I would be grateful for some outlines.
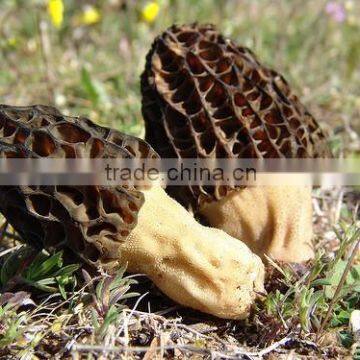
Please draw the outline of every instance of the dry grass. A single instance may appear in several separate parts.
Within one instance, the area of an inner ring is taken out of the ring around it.
[[[84,269],[76,274],[77,284],[66,285],[67,299],[63,298],[57,289],[50,295],[36,286],[12,280],[11,291],[15,296],[12,306],[5,310],[6,319],[0,315],[0,341],[9,341],[0,352],[4,359],[12,354],[25,359],[55,357],[60,358],[87,359],[154,358],[170,358],[239,359],[259,359],[274,356],[286,359],[291,354],[308,358],[343,358],[350,355],[352,350],[343,346],[338,334],[347,330],[347,321],[336,323],[339,307],[344,310],[349,305],[340,299],[335,300],[336,311],[332,308],[328,322],[324,323],[325,315],[329,309],[331,298],[324,303],[318,302],[319,309],[308,315],[308,329],[301,325],[298,300],[294,298],[285,305],[290,308],[285,311],[278,306],[276,313],[269,311],[269,307],[260,302],[249,320],[240,322],[221,320],[178,306],[164,296],[144,277],[122,277],[118,287],[110,285],[115,281],[102,272],[89,275]],[[332,190],[318,190],[314,200],[316,211],[315,218],[319,248],[326,246],[328,255],[310,266],[288,267],[281,263],[280,271],[270,265],[266,284],[270,299],[278,289],[283,295],[294,288],[303,291],[303,279],[317,266],[326,264],[342,247],[334,231],[333,222],[351,222],[350,214],[355,215],[359,194],[349,190],[336,191]],[[115,309],[111,310],[111,299],[119,293],[123,294]],[[291,287],[284,279],[292,273]],[[137,291],[127,301],[125,296],[131,291]],[[343,259],[349,259],[351,253],[345,253]],[[7,256],[2,252],[0,261]],[[342,237],[346,236],[337,226]],[[359,229],[359,223],[351,228]],[[6,250],[18,251],[17,247]],[[319,324],[314,320],[319,315]],[[326,287],[318,287],[322,292]]]

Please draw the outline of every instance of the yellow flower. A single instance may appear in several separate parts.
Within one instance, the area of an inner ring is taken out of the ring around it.
[[[16,47],[17,43],[18,43],[18,39],[14,37],[11,37],[7,39],[7,42],[8,46],[12,47]]]
[[[347,0],[345,3],[345,9],[350,12],[351,11],[354,9],[354,2],[351,0]]]
[[[143,20],[149,23],[152,23],[156,18],[159,12],[160,8],[158,3],[154,1],[150,1],[149,3],[148,1],[142,9],[141,13]]]
[[[52,22],[55,27],[60,28],[62,24],[63,20],[64,9],[64,5],[62,0],[49,0],[48,3],[48,12],[50,16]]]
[[[100,21],[101,17],[101,15],[99,11],[94,7],[90,5],[88,6],[86,6],[80,18],[80,23],[84,25],[92,25]]]

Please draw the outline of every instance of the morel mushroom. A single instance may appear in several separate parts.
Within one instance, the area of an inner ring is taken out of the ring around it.
[[[315,120],[290,89],[285,79],[275,71],[261,65],[251,51],[225,38],[211,25],[202,26],[194,24],[182,26],[173,26],[156,38],[147,57],[146,66],[141,78],[142,110],[146,126],[146,139],[163,158],[282,158],[325,157],[329,155],[324,134]],[[248,244],[251,249],[262,256],[266,254],[278,260],[293,262],[306,261],[314,255],[311,244],[312,232],[311,188],[290,186],[249,187],[235,191],[231,186],[200,186],[169,187],[167,192],[186,207],[190,206],[197,212],[205,217],[211,226],[217,227]]]
[[[263,289],[264,267],[259,257],[250,251],[247,246],[222,231],[205,227],[196,222],[181,205],[169,197],[161,187],[155,185],[144,190],[131,186],[19,186],[0,186],[0,210],[25,241],[39,248],[44,247],[51,251],[60,247],[69,248],[92,266],[114,269],[127,263],[129,272],[146,273],[164,293],[181,304],[224,318],[243,318],[248,315],[250,306]],[[53,108],[41,106],[15,107],[0,105],[0,157],[36,158],[40,157],[57,158],[153,158],[159,155],[144,141],[95,124],[85,118],[65,117]]]

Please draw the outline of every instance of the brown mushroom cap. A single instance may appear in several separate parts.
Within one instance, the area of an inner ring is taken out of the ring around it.
[[[124,242],[137,223],[137,217],[144,200],[142,192],[134,187],[86,186],[0,186],[0,210],[24,240],[39,248],[45,247],[50,250],[65,246],[93,265],[106,265],[111,267],[111,260],[119,258],[119,242]],[[86,118],[64,116],[55,108],[42,106],[16,107],[0,105],[0,157],[34,158],[41,157],[64,158],[131,158],[135,157],[152,158],[159,156],[144,140],[123,134],[118,131],[96,125]]]
[[[146,66],[141,78],[142,102],[142,110],[146,125],[146,139],[162,157],[195,158],[267,158],[326,157],[330,155],[324,134],[316,121],[292,91],[283,76],[259,63],[255,55],[247,48],[239,46],[217,32],[213,25],[193,25],[173,26],[156,38],[147,57]],[[202,200],[210,201],[225,196],[231,188],[227,187],[191,186],[187,187],[169,187],[169,193],[185,205],[198,206]]]

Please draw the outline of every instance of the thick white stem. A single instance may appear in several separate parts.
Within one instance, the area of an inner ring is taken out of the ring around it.
[[[156,186],[151,189],[144,191],[145,202],[140,211],[137,225],[121,248],[121,259],[128,262],[128,270],[132,272],[139,272],[147,274],[162,291],[178,303],[219,317],[236,319],[245,318],[248,314],[250,308],[259,292],[263,292],[264,272],[264,267],[259,257],[252,253],[247,246],[238,240],[231,237],[222,231],[202,226],[182,207],[167,195],[162,188]]]
[[[256,187],[249,187],[232,193],[219,201],[204,205],[200,212],[208,221],[210,225],[223,230],[230,235],[244,242],[256,253],[262,257],[266,254],[274,259],[287,262],[303,262],[313,258],[314,254],[311,242],[312,238],[312,214],[311,191],[310,187],[294,186],[258,186]]]

